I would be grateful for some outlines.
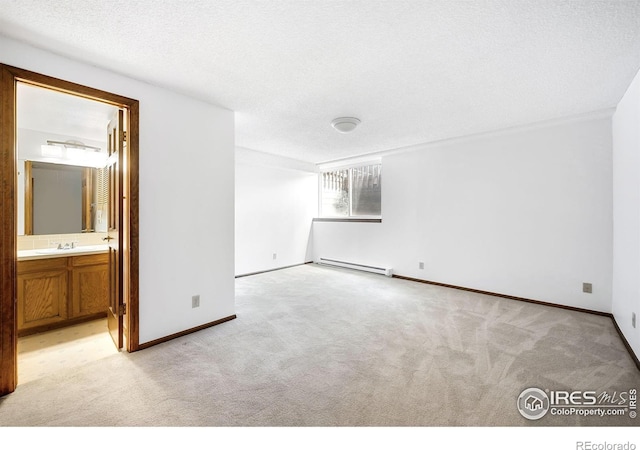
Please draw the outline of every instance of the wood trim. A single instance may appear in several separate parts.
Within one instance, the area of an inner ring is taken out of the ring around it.
[[[425,280],[393,274],[391,277],[405,280],[417,282],[444,287],[492,296],[542,305],[580,312],[603,316],[611,317],[610,313],[574,307],[548,302],[514,296],[486,291],[464,287],[448,284]]]
[[[129,267],[129,287],[127,323],[129,336],[127,342],[127,350],[131,352],[139,349],[139,305],[138,296],[139,276],[138,272],[139,250],[138,242],[139,174],[139,101],[130,98],[0,63],[0,214],[2,218],[0,226],[0,396],[14,391],[17,383],[17,333],[16,329],[17,251],[16,244],[17,240],[16,221],[17,202],[15,197],[16,183],[16,156],[15,152],[16,108],[16,82],[20,81],[124,108],[129,111],[129,120],[127,126],[128,173],[130,186],[129,211],[129,245],[128,252],[131,263]]]
[[[610,315],[615,328],[619,335],[624,345],[631,357],[640,372],[640,360],[630,345],[620,328],[613,314]]]
[[[32,161],[25,161],[24,180],[25,199],[24,208],[24,235],[33,235],[33,173],[32,175],[33,165]]]
[[[15,96],[16,88],[14,76],[6,66],[0,64],[0,215],[2,219],[0,223],[0,396],[14,391],[17,384],[17,335],[16,312],[17,278],[16,270],[17,240],[16,220],[17,204],[15,196],[16,186],[15,124],[16,110]]]
[[[128,208],[126,213],[128,217],[128,268],[129,276],[127,280],[128,284],[127,309],[125,329],[127,333],[126,343],[127,351],[134,352],[140,350],[139,341],[139,104],[138,100],[132,100],[128,106],[127,134],[126,138],[128,181]]]
[[[128,106],[137,101],[133,99],[116,94],[57,78],[12,66],[2,64],[13,76],[16,81],[23,81],[30,84],[46,88],[53,88],[57,91],[98,101],[120,107]]]
[[[205,324],[180,332],[176,333],[139,345],[140,350],[148,348],[183,336],[214,326],[238,318],[235,314],[230,316]]]
[[[307,261],[307,262],[280,267],[261,271],[254,272],[238,275],[235,276],[236,279],[239,278],[251,276],[270,272],[277,271],[290,268],[304,265],[309,264],[313,264],[313,261]]]
[[[364,223],[381,223],[383,219],[376,219],[354,218],[313,218],[313,222],[341,222]]]

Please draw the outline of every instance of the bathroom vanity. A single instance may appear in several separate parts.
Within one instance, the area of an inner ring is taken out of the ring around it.
[[[106,317],[109,303],[109,289],[108,250],[107,246],[80,247],[70,250],[58,250],[54,249],[18,251],[17,275],[18,283],[17,295],[18,299],[17,310],[18,336],[23,336],[99,318]]]

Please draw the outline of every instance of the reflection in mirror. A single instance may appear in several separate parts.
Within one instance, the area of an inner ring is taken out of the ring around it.
[[[107,126],[117,107],[106,103],[18,81],[17,86],[16,118],[17,122],[17,163],[18,235],[69,234],[107,231],[107,209],[102,209],[100,196],[107,193],[102,187],[104,179],[102,167],[106,166],[108,137]]]
[[[106,202],[104,188],[104,173],[103,169],[30,161],[26,161],[24,170],[25,176],[25,234],[29,235],[83,233],[106,230]]]

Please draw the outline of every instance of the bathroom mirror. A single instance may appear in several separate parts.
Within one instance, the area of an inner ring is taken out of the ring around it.
[[[104,176],[101,169],[78,166],[32,161],[25,161],[24,174],[24,235],[85,233],[98,231],[106,225],[106,207],[101,190]]]
[[[107,126],[117,107],[109,104],[25,83],[19,82],[16,89],[17,97],[17,171],[18,235],[66,234],[103,232],[107,230],[106,185],[101,167],[106,166],[108,141]]]

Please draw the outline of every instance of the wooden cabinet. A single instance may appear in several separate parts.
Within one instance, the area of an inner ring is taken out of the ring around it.
[[[18,287],[17,291],[18,301],[18,330],[42,326],[64,321],[68,318],[67,294],[68,288],[68,274],[65,258],[27,261],[18,264]]]
[[[105,316],[108,309],[109,278],[108,273],[108,253],[18,261],[18,309],[18,335],[22,336]]]
[[[91,255],[71,257],[71,306],[70,313],[71,317],[81,317],[101,313],[105,313],[108,309],[109,282],[108,261],[108,254],[100,254],[98,255]]]

